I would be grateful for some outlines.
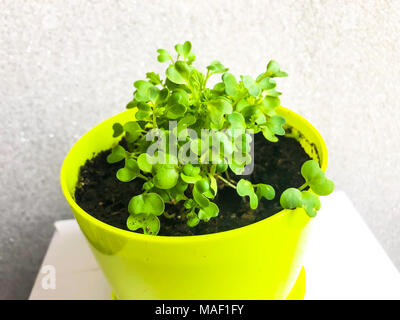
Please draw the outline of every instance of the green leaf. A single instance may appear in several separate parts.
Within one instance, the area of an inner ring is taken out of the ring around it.
[[[249,195],[250,201],[250,208],[254,210],[258,207],[258,203],[259,201],[257,196],[254,192],[253,194]]]
[[[112,127],[113,129],[113,136],[114,138],[120,136],[123,132],[123,126],[119,123],[115,123],[115,125],[114,123]]]
[[[150,83],[152,83],[154,85],[161,85],[162,83],[161,79],[160,78],[159,74],[157,74],[153,72],[150,72],[146,73],[146,78],[149,79]]]
[[[152,171],[152,165],[150,162],[149,157],[150,157],[147,153],[143,153],[138,156],[137,162],[140,169],[141,170],[148,173]]]
[[[274,199],[275,195],[275,191],[273,187],[271,185],[263,184],[258,184],[257,187],[256,194],[259,200],[263,199],[261,198],[267,198],[265,199],[270,200]]]
[[[282,194],[280,199],[280,203],[283,209],[294,209],[298,207],[302,207],[302,195],[300,191],[298,189],[294,188],[287,188]]]
[[[248,196],[253,193],[254,193],[254,189],[252,183],[244,179],[241,179],[237,184],[237,193],[241,196]]]
[[[167,50],[163,49],[158,49],[157,51],[159,54],[157,58],[158,61],[163,63],[164,62],[170,61],[171,60],[172,62],[172,59],[170,55]]]
[[[135,100],[136,100],[139,102],[148,102],[150,99],[150,89],[155,87],[150,82],[143,80],[139,80],[135,82],[134,83],[134,87],[137,89],[134,95]]]
[[[138,139],[141,134],[142,129],[136,121],[130,121],[125,124],[124,127],[123,127],[126,133],[125,137],[127,142],[129,143],[133,143],[134,142]]]
[[[225,172],[228,168],[228,164],[226,163],[218,163],[216,167],[216,171],[219,173],[221,173]]]
[[[276,116],[273,116],[268,120],[266,124],[260,126],[261,129],[263,134],[266,139],[272,142],[277,142],[278,138],[274,135],[284,135],[285,131],[282,126],[284,125],[286,121],[284,117],[275,115]]]
[[[325,177],[325,179],[315,182],[311,187],[312,191],[319,195],[324,196],[328,195],[332,193],[334,189],[334,182]]]
[[[314,194],[308,191],[303,191],[301,192],[302,196],[302,206],[306,212],[310,217],[315,217],[317,213],[317,211],[321,209],[321,204],[319,198]]]
[[[262,131],[264,138],[271,142],[277,142],[278,140],[278,139],[275,135],[273,131],[267,126],[260,126],[260,127]]]
[[[206,207],[202,207],[199,211],[198,216],[198,218],[207,222],[208,221],[212,218],[215,217],[217,217],[219,213],[219,209],[217,205],[215,203],[211,202],[208,203],[210,204]]]
[[[254,191],[254,188],[252,184],[248,181],[244,179],[241,179],[237,184],[236,189],[238,194],[243,197],[244,196],[249,196],[250,200],[250,205],[251,209],[256,209],[258,205],[258,198]]]
[[[177,191],[182,193],[185,192],[188,187],[188,184],[182,180],[179,180],[176,186],[175,187],[175,188]]]
[[[203,178],[203,179],[196,181],[195,186],[196,189],[200,192],[204,194],[206,192],[210,189],[210,185],[207,179]]]
[[[262,104],[260,106],[262,111],[266,114],[271,116],[275,114],[275,109],[280,106],[280,99],[276,97],[268,96],[266,96],[263,100]]]
[[[270,78],[271,77],[266,77],[259,82],[259,86],[260,86],[262,90],[271,90],[275,88],[276,86],[276,81]],[[263,76],[264,74],[260,75]]]
[[[190,176],[186,175],[183,173],[181,173],[180,176],[182,180],[186,183],[190,184],[194,184],[195,183],[202,178],[200,175],[194,176]]]
[[[167,78],[171,81],[176,84],[186,84],[189,82],[190,72],[189,68],[186,62],[182,61],[178,61],[174,64],[176,65],[169,66],[166,72]]]
[[[321,208],[321,204],[318,196],[309,191],[303,191],[301,192],[297,189],[293,188],[289,188],[282,193],[280,200],[281,205],[284,209],[288,209],[303,208],[310,217],[316,217],[317,211]]]
[[[185,199],[184,206],[186,209],[191,209],[195,207],[196,205],[195,201],[193,199],[190,198],[186,200]]]
[[[324,173],[323,172],[320,168],[318,163],[314,160],[309,160],[305,162],[304,162],[301,168],[301,173],[307,183],[312,183],[317,180],[324,177]]]
[[[319,195],[325,196],[330,194],[334,189],[334,183],[326,177],[324,172],[320,168],[318,164],[315,160],[308,160],[302,165],[301,172],[302,175],[306,181],[306,183],[310,186],[312,190]]]
[[[143,187],[143,189],[147,191],[151,190],[154,186],[154,184],[150,181],[148,181],[144,183],[142,187]]]
[[[113,147],[111,154],[108,155],[107,160],[108,163],[115,163],[125,159],[126,153],[126,151],[122,146],[118,145],[114,148]]]
[[[119,180],[123,182],[127,182],[131,181],[136,178],[139,174],[140,173],[139,168],[139,167],[136,160],[134,159],[126,159],[125,162],[125,167],[118,170],[116,174],[116,176]]]
[[[140,103],[136,106],[138,107],[138,111],[135,115],[136,119],[140,121],[149,119],[152,113],[152,109],[151,108],[148,104],[144,103]]]
[[[191,42],[190,41],[186,41],[183,45],[183,55],[186,59],[188,57],[191,52],[192,46]]]
[[[127,228],[130,230],[134,231],[140,228],[143,229],[144,234],[153,235],[157,235],[160,229],[160,222],[157,216],[153,215],[137,214],[139,215],[130,215],[127,220]]]
[[[223,65],[217,60],[213,60],[209,66],[207,66],[207,68],[208,70],[212,72],[212,74],[215,74],[227,72],[229,69],[227,68]]]
[[[131,215],[136,215],[140,214],[149,215],[155,215],[157,216],[163,213],[165,209],[165,205],[163,200],[159,194],[155,193],[144,193],[136,196],[131,199],[128,205],[128,210]]]
[[[279,97],[281,94],[282,93],[275,90],[276,89],[272,89],[270,90],[266,90],[265,92],[266,96]]]
[[[194,227],[198,225],[200,220],[199,219],[199,218],[196,213],[192,211],[192,212],[187,215],[187,225],[190,227]]]
[[[227,120],[231,123],[231,127],[234,129],[245,129],[246,127],[245,119],[244,118],[242,114],[238,112],[233,112],[227,116]]]
[[[232,113],[232,105],[229,100],[222,98],[216,98],[218,99],[211,100],[207,102],[207,104],[211,121],[215,123],[219,123],[224,115]]]
[[[284,117],[276,115],[274,115],[269,119],[268,124],[269,127],[275,135],[284,135],[285,133],[285,131],[282,126],[286,123],[286,121]]]
[[[183,117],[187,110],[186,106],[179,104],[175,104],[171,106],[168,106],[166,115],[168,118],[169,119],[177,119]]]
[[[276,61],[272,60],[270,61],[269,62],[267,66],[267,72],[268,72],[273,75],[274,74],[280,71],[280,67],[278,63]]]
[[[178,90],[173,91],[171,95],[168,100],[168,104],[170,105],[179,104],[188,107],[189,105],[189,97],[188,93],[184,90],[180,89],[176,89]]]
[[[195,186],[193,189],[193,197],[196,202],[201,208],[205,208],[209,206],[210,202],[207,198],[207,197],[202,194]]]
[[[183,168],[183,173],[187,176],[195,177],[199,175],[200,171],[200,167],[196,166],[191,165],[193,164],[187,163],[189,164],[185,164]]]
[[[267,68],[267,73],[269,76],[280,77],[287,77],[288,75],[287,73],[280,70],[280,66],[276,61],[272,60],[268,63]]]
[[[237,175],[241,175],[243,173],[244,169],[245,163],[238,163],[234,161],[234,158],[229,164],[229,168]]]
[[[258,83],[257,83],[249,76],[242,76],[243,85],[244,85],[246,89],[248,89],[250,95],[256,97],[258,97],[261,93],[261,88]]]
[[[179,178],[179,174],[176,169],[176,168],[168,166],[169,165],[161,165],[157,170],[155,175],[154,176],[153,181],[155,186],[160,189],[169,189],[174,187],[177,183]]]
[[[165,89],[160,90],[158,94],[157,98],[155,102],[155,104],[160,105],[164,103],[168,99],[169,95],[169,90],[167,88],[163,88]]]
[[[222,77],[223,81],[225,85],[225,90],[226,94],[233,97],[234,95],[235,97],[238,92],[237,87],[237,82],[233,74],[229,73],[225,73]]]
[[[131,101],[126,105],[126,109],[131,109],[137,107],[138,101],[136,101],[135,99]]]
[[[191,51],[187,58],[187,63],[190,65],[194,62],[196,57],[195,56]]]
[[[175,49],[179,56],[181,56],[185,58],[186,59],[190,54],[192,46],[190,42],[188,41],[187,41],[183,44],[177,44],[175,47]]]

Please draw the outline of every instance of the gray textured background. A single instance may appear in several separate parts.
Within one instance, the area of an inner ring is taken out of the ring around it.
[[[133,81],[144,77],[146,71],[161,71],[161,66],[156,60],[156,48],[171,48],[176,43],[191,39],[197,58],[197,66],[204,67],[215,58],[219,59],[236,74],[256,75],[264,70],[267,60],[274,57],[291,76],[279,82],[279,87],[283,93],[283,105],[301,113],[318,128],[326,140],[330,154],[329,173],[335,180],[338,188],[345,190],[395,263],[400,267],[400,195],[399,191],[400,169],[400,106],[399,102],[400,92],[400,1],[121,1],[13,1],[0,1],[0,218],[0,298],[27,298],[53,230],[52,221],[72,216],[59,188],[59,170],[64,157],[75,140],[97,123],[122,110],[131,97]]]

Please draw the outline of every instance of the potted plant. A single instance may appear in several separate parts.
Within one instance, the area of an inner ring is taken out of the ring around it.
[[[320,208],[319,195],[329,195],[335,186],[324,174],[327,163],[327,151],[323,140],[317,131],[302,117],[280,106],[280,101],[274,78],[287,76],[276,61],[270,61],[265,71],[255,79],[247,75],[237,79],[218,61],[213,61],[207,68],[206,74],[201,73],[192,64],[195,59],[190,42],[174,46],[178,55],[175,61],[165,49],[159,49],[158,61],[168,63],[165,81],[152,72],[146,74],[147,80],[136,81],[133,99],[127,106],[127,110],[111,118],[92,129],[75,144],[65,159],[61,172],[61,183],[64,194],[74,213],[75,217],[117,299],[271,299],[302,298],[305,282],[301,261],[312,219]],[[211,88],[207,87],[209,77],[220,74],[222,79]]]

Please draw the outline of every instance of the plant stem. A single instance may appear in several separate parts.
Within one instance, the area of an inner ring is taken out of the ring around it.
[[[206,77],[204,83],[203,89],[207,88],[206,87],[207,82],[210,76],[209,70],[207,70]]]
[[[166,218],[170,219],[175,217],[175,214],[168,214],[165,210],[164,213],[163,213]]]
[[[149,180],[147,177],[141,174],[140,173],[137,177],[141,178],[147,181]]]
[[[301,191],[305,189],[308,185],[307,181],[306,183],[305,183],[298,189]]]
[[[229,186],[235,189],[236,189],[236,185],[233,184],[221,176],[219,175],[217,175],[217,179],[218,178],[228,185]]]
[[[158,126],[157,125],[155,111],[155,106],[153,109],[153,128],[157,128]]]

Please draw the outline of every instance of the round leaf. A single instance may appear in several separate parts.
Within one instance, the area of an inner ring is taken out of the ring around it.
[[[263,100],[261,105],[261,109],[265,114],[269,115],[273,115],[275,111],[276,108],[280,106],[280,100],[278,97],[266,96]]]
[[[190,71],[188,66],[185,62],[181,61],[177,61],[175,64],[167,68],[166,74],[169,80],[176,84],[187,84],[190,75]]]
[[[194,227],[198,225],[200,220],[198,216],[197,216],[195,212],[192,212],[187,215],[187,225],[190,227]]]
[[[250,208],[254,210],[255,209],[259,206],[258,205],[259,200],[256,194],[254,193],[253,193],[249,195],[250,201]]]
[[[183,173],[187,176],[189,176],[194,177],[199,175],[200,171],[200,167],[196,166],[191,165],[193,164],[187,163],[189,164],[185,164],[183,168]]]
[[[133,197],[130,201],[128,205],[128,211],[133,215],[141,214],[150,215],[160,215],[164,212],[165,206],[164,202],[160,195],[156,193],[146,193]]]
[[[141,133],[141,128],[137,122],[135,121],[129,121],[131,122],[127,122],[124,126],[124,129],[126,133],[125,139],[126,137],[127,142],[132,143],[136,141],[140,135]]]
[[[111,154],[110,153],[107,157],[107,162],[110,163],[115,163],[125,159],[126,153],[126,151],[122,146],[118,145],[114,148],[113,147]]]
[[[276,115],[275,115],[271,117],[268,122],[268,125],[272,132],[276,135],[284,135],[285,133],[285,131],[282,126],[286,123],[286,121],[284,117]]]
[[[160,229],[160,222],[157,216],[153,215],[151,215],[147,216],[142,214],[140,215],[130,215],[127,220],[127,228],[134,231],[142,227],[144,234],[154,235],[157,235]]]
[[[238,93],[237,86],[237,82],[233,74],[229,73],[225,73],[222,78],[225,85],[225,90],[226,94],[230,96],[234,96]]]
[[[215,203],[211,202],[210,202],[208,206],[200,209],[198,214],[198,218],[205,221],[209,221],[212,218],[218,216],[219,212],[219,208],[218,207]]]
[[[215,74],[219,73],[223,73],[229,70],[227,68],[221,64],[218,60],[214,60],[207,68],[208,70]]]
[[[323,196],[324,196],[328,195],[333,192],[334,188],[334,182],[329,179],[325,177],[325,179],[311,185],[311,189],[317,194]]]
[[[139,173],[139,168],[136,160],[132,159],[127,159],[125,162],[125,167],[118,170],[116,175],[119,180],[123,182],[127,182],[131,181],[137,177],[140,172]]]
[[[281,196],[280,201],[281,206],[285,209],[294,209],[298,207],[302,207],[302,195],[300,191],[298,189],[294,188],[289,188],[284,191]]]
[[[202,178],[200,175],[194,176],[190,176],[186,175],[183,173],[181,173],[180,176],[182,180],[186,183],[190,184],[194,184],[195,183]]]
[[[273,187],[270,185],[264,184],[260,184],[257,186],[257,190],[256,193],[259,200],[263,199],[261,198],[267,198],[265,199],[270,200],[274,199],[275,195],[275,191]]]
[[[166,165],[161,165],[157,170],[153,180],[156,187],[160,189],[168,189],[172,188],[177,184],[179,176],[177,170]]]
[[[117,137],[121,135],[123,132],[123,126],[119,123],[114,123],[112,129],[113,127],[113,137]]]
[[[193,189],[193,197],[196,202],[201,208],[205,208],[209,206],[210,202],[207,198],[195,187]]]
[[[159,62],[165,62],[171,60],[171,57],[167,50],[163,49],[158,49],[157,51],[159,54],[157,58]]]
[[[319,179],[324,176],[323,172],[320,168],[318,164],[315,160],[309,160],[305,162],[304,162],[301,168],[301,173],[307,183],[309,183],[315,180]]]
[[[207,179],[203,179],[196,181],[195,186],[199,192],[204,193],[210,189],[210,185]]]
[[[141,170],[148,173],[152,171],[152,165],[149,160],[149,156],[147,153],[144,153],[140,154],[137,160],[138,165],[140,169]]]
[[[231,127],[234,129],[245,129],[246,127],[245,119],[244,118],[242,114],[238,112],[233,112],[227,116],[228,121],[231,123]]]
[[[237,184],[236,189],[237,187],[237,193],[241,196],[248,196],[254,193],[254,189],[252,183],[244,179],[241,179]]]
[[[310,217],[315,217],[317,213],[317,211],[321,208],[321,204],[319,198],[314,194],[308,191],[303,191],[302,193],[301,191],[302,197],[302,205],[306,212]]]

